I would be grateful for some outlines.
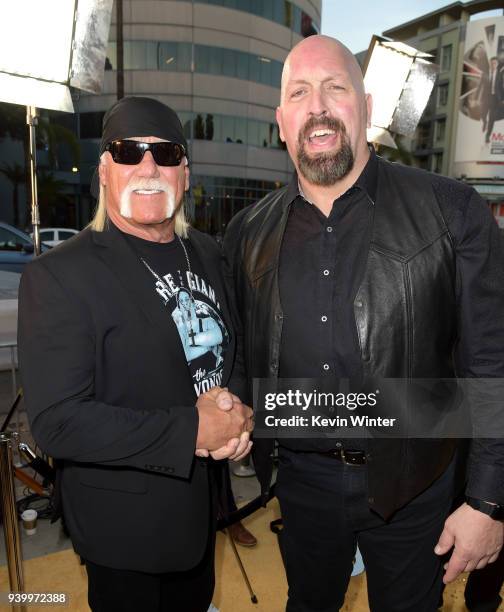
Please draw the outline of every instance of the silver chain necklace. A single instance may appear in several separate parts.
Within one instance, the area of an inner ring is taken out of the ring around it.
[[[194,305],[195,301],[193,295],[191,284],[192,275],[192,271],[190,261],[186,247],[183,241],[177,233],[176,236],[183,250],[185,257],[189,274],[188,283],[188,290],[190,294],[191,300]],[[147,269],[165,288],[169,290],[167,283],[155,272],[143,257],[139,257],[141,261]]]

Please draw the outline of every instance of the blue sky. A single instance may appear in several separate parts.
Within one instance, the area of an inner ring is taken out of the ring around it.
[[[322,15],[322,33],[338,38],[355,53],[367,49],[372,35],[381,33],[391,27],[398,25],[452,3],[450,0],[323,0]],[[497,12],[493,10],[492,14],[503,14]]]

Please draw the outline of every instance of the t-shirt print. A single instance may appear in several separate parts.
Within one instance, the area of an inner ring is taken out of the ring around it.
[[[220,307],[214,290],[202,277],[193,272],[177,270],[175,274],[169,273],[162,277],[163,282],[157,281],[156,288],[168,309],[177,328],[188,365],[192,375],[194,387],[198,396],[213,387],[220,385],[222,381],[224,357],[229,343],[229,334],[220,314]]]

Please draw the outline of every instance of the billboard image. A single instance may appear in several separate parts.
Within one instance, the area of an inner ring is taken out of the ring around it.
[[[504,163],[504,17],[496,17],[467,23],[464,56],[464,62],[459,106],[455,162],[468,162],[489,164],[493,162],[497,164]]]

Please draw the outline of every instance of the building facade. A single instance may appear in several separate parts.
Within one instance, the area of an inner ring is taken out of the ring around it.
[[[236,212],[287,181],[292,168],[287,154],[279,138],[274,112],[279,101],[282,64],[290,49],[304,37],[319,32],[321,20],[321,0],[123,0],[123,36],[124,94],[154,97],[174,108],[180,116],[189,144],[195,225],[202,230],[215,234],[221,233],[227,223]],[[79,196],[79,221],[81,225],[90,217],[94,203],[89,194],[89,183],[96,163],[102,120],[105,110],[117,99],[117,34],[116,11],[114,6],[103,90],[100,95],[81,95],[75,102],[77,113],[73,118],[60,116],[55,120],[72,123],[80,141],[82,156],[78,173],[64,172],[60,177],[73,184]]]
[[[501,155],[491,141],[500,139],[499,133],[504,131],[504,127],[500,128],[485,141],[485,122],[477,100],[484,78],[488,78],[491,57],[504,47],[504,26],[504,17],[493,17],[481,22],[481,34],[473,48],[469,44],[469,34],[478,30],[477,23],[485,11],[502,9],[502,0],[475,0],[468,2],[455,2],[416,19],[383,32],[386,37],[406,43],[431,55],[440,68],[439,76],[428,105],[418,126],[415,138],[409,145],[415,164],[425,169],[465,181],[473,185],[489,202],[500,224],[504,229],[504,147]],[[476,140],[478,145],[476,150],[462,154],[461,147],[473,147]],[[483,56],[476,61],[471,60],[473,54]],[[468,155],[472,163],[461,163]],[[494,150],[491,162],[487,151]],[[475,138],[469,134],[469,129],[474,130]],[[466,122],[466,116],[474,121]]]

